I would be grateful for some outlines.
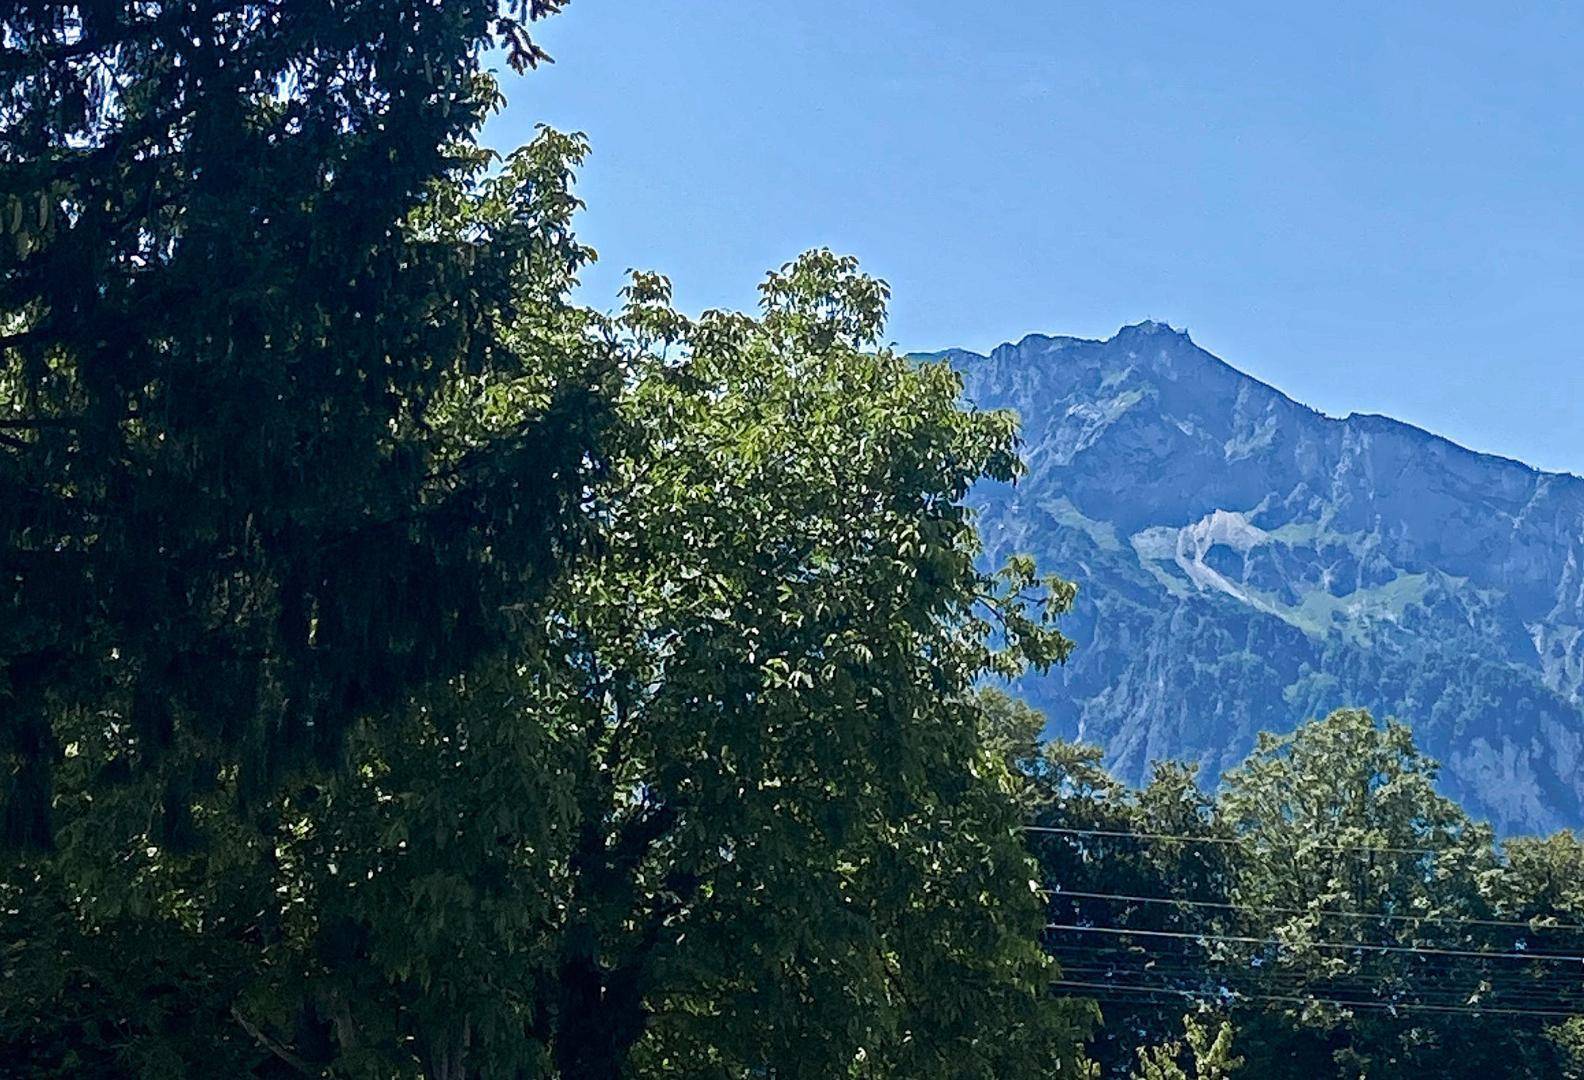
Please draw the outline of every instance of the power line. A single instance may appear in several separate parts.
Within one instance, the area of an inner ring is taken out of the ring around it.
[[[1266,995],[1293,997],[1323,1001],[1344,1001],[1362,1006],[1380,1004],[1402,1008],[1410,1006],[1466,1007],[1472,1009],[1531,1009],[1548,1012],[1555,1011],[1570,1015],[1584,1015],[1584,1003],[1535,995],[1514,995],[1475,991],[1463,992],[1449,991],[1433,994],[1382,995],[1370,987],[1339,986],[1309,987],[1302,985],[1280,984],[1243,987],[1224,984],[1187,984],[1171,981],[1172,990],[1207,998],[1234,998],[1250,1001]],[[1062,972],[1062,977],[1055,982],[1094,982],[1124,990],[1135,984],[1116,980],[1115,973],[1076,969]],[[1156,973],[1138,972],[1133,974],[1142,978],[1151,978]]]
[[[1472,1015],[1505,1015],[1535,1017],[1572,1018],[1580,1013],[1555,1010],[1532,1009],[1359,1001],[1290,995],[1256,994],[1239,994],[1231,991],[1231,996],[1249,1002],[1259,1001],[1302,1005],[1325,1004],[1346,1008],[1370,1008],[1392,1012],[1403,1011],[1418,1011]],[[1096,983],[1087,981],[1058,979],[1052,985],[1099,990],[1126,990],[1170,994],[1193,999],[1205,998],[1212,995],[1176,987],[1167,987],[1133,984]]]
[[[1131,990],[1205,1000],[1226,999],[1378,1010],[1566,1018],[1584,1014],[1584,981],[1573,977],[1572,964],[1584,968],[1584,955],[1516,949],[1501,950],[1327,940],[1309,941],[1224,933],[1137,929],[1114,926],[1050,922],[1047,932],[1174,940],[1206,947],[1215,942],[1300,951],[1306,949],[1410,956],[1422,963],[1435,962],[1443,966],[1377,973],[1377,981],[1366,971],[1306,973],[1277,963],[1244,967],[1210,953],[1200,967],[1191,951],[1150,952],[1145,945],[1116,947],[1122,961],[1106,958],[1103,947],[1051,938],[1046,942],[1069,976],[1054,984],[1102,991],[1110,995]],[[1125,893],[1042,888],[1049,901],[1088,900],[1221,911],[1251,916],[1286,916],[1347,919],[1379,923],[1498,928],[1522,933],[1584,931],[1584,926],[1470,916],[1404,914],[1341,909],[1270,906]],[[1385,844],[1294,843],[1276,846],[1252,836],[1205,836],[1137,830],[1030,825],[1024,832],[1081,837],[1304,850],[1439,858],[1450,853],[1439,849]],[[1489,967],[1482,962],[1501,959],[1568,965],[1552,974]],[[1171,979],[1179,985],[1142,985],[1117,981],[1117,977]],[[1477,968],[1459,971],[1452,963],[1458,960],[1481,962]],[[1408,995],[1408,1001],[1379,1000],[1382,995]]]
[[[1020,827],[1026,832],[1110,838],[1127,838],[1236,846],[1258,845],[1258,838],[1250,836],[1227,837],[1147,832],[1143,831],[1025,825]],[[1313,843],[1300,845],[1308,849],[1321,851],[1400,854],[1437,857],[1448,853],[1442,849],[1376,845],[1353,845]],[[1296,848],[1298,844],[1285,845]]]
[[[1181,989],[1218,987],[1231,991],[1241,987],[1258,991],[1266,988],[1322,995],[1345,993],[1366,995],[1378,1000],[1404,995],[1417,1002],[1472,1004],[1474,999],[1487,999],[1491,1005],[1512,1004],[1573,1009],[1584,1013],[1584,987],[1475,977],[1463,982],[1447,973],[1433,980],[1402,981],[1389,979],[1372,980],[1366,973],[1350,973],[1336,978],[1290,970],[1232,970],[1151,962],[1145,964],[1116,962],[1101,956],[1058,957],[1061,977],[1102,979],[1113,985],[1118,979],[1149,978],[1168,980]]]
[[[1059,960],[1062,954],[1075,954],[1084,957],[1108,957],[1155,964],[1182,962],[1201,970],[1259,975],[1306,970],[1301,963],[1281,958],[1204,953],[1190,948],[1159,950],[1143,944],[1108,944],[1129,934],[1158,935],[1168,931],[1140,931],[1115,928],[1115,934],[1103,939],[1051,939],[1045,945]],[[1373,976],[1400,978],[1464,975],[1520,985],[1553,985],[1584,990],[1584,974],[1571,969],[1571,965],[1560,967],[1513,966],[1491,967],[1480,962],[1491,954],[1479,954],[1479,958],[1404,952],[1395,955],[1412,959],[1411,966],[1380,966],[1356,971]],[[1317,977],[1334,978],[1346,972],[1320,969]],[[1186,932],[1183,939],[1199,937]]]
[[[1530,922],[1462,917],[1375,913],[1356,911],[1271,906],[1267,907],[1144,895],[1090,892],[1062,889],[1041,889],[1042,893],[1052,898],[1068,897],[1084,899],[1107,899],[1134,903],[1161,904],[1262,914],[1319,915],[1370,921],[1421,922],[1442,925],[1474,925],[1540,931],[1584,931],[1584,925],[1572,924],[1537,925]]]
[[[1334,971],[1300,968],[1278,962],[1264,963],[1230,961],[1183,952],[1149,953],[1140,948],[1114,947],[1076,941],[1048,943],[1054,959],[1064,965],[1072,963],[1104,964],[1113,970],[1142,969],[1185,976],[1223,979],[1289,979],[1312,983],[1366,982],[1373,986],[1418,985],[1431,988],[1467,983],[1522,992],[1541,991],[1584,996],[1584,981],[1568,972],[1542,968],[1492,969],[1459,967],[1456,958],[1420,957],[1413,969],[1383,969],[1357,968]]]
[[[1229,989],[1210,991],[1160,987],[1151,984],[1144,987],[1149,992],[1173,995],[1194,1000],[1215,1002],[1227,1007],[1250,1007],[1262,1002],[1286,1005],[1331,1005],[1355,1009],[1393,1012],[1419,1012],[1523,1017],[1564,1018],[1584,1016],[1584,1008],[1551,1008],[1523,1003],[1483,1002],[1462,1001],[1455,1003],[1416,1001],[1385,1001],[1346,997],[1332,997],[1309,994],[1241,992]],[[1115,987],[1115,992],[1109,994],[1100,987],[1086,987],[1085,992],[1104,1002],[1108,997],[1128,1000],[1124,993],[1138,988],[1140,984],[1119,984],[1101,984],[1105,988]],[[1087,984],[1089,980],[1056,980],[1053,985]]]
[[[1501,959],[1574,963],[1584,965],[1584,956],[1572,954],[1534,953],[1511,953],[1415,946],[1338,942],[1294,941],[1238,935],[1124,928],[1051,923],[1044,929],[1126,936],[1142,936],[1201,941],[1216,941],[1240,944],[1268,945],[1289,948],[1311,948],[1347,951],[1364,951],[1421,955],[1456,956],[1484,959]]]
[[[1163,984],[1204,992],[1252,994],[1271,993],[1354,1000],[1400,1003],[1502,1006],[1555,1009],[1584,1014],[1584,998],[1573,992],[1555,988],[1539,988],[1449,980],[1374,983],[1366,979],[1328,979],[1310,980],[1293,973],[1281,977],[1248,975],[1242,978],[1229,978],[1211,973],[1167,969],[1087,964],[1065,961],[1057,975],[1063,978],[1090,978],[1118,985],[1132,979],[1158,980]]]

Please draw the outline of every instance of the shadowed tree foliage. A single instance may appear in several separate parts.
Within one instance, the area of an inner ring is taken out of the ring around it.
[[[157,771],[165,842],[185,842],[187,796],[235,764],[237,796],[252,803],[299,762],[335,760],[349,724],[475,662],[507,640],[510,608],[544,590],[569,545],[602,413],[598,356],[566,329],[561,296],[586,254],[563,229],[565,186],[538,174],[514,190],[480,180],[491,159],[471,139],[498,95],[480,66],[481,50],[503,41],[519,66],[542,58],[523,27],[561,5],[557,0],[500,5],[494,0],[339,0],[62,3],[22,0],[0,10],[0,579],[0,714],[6,836],[36,848],[52,841],[48,812],[61,716],[114,713],[122,749],[105,778]],[[454,399],[527,376],[541,380],[539,407],[499,430],[458,432]]]
[[[1047,794],[1037,822],[1087,832],[1031,835],[1052,893],[1053,920],[1076,929],[1050,931],[1046,942],[1076,992],[1094,994],[1106,1020],[1091,1049],[1106,1075],[1128,1075],[1133,1047],[1167,1050],[1186,1002],[1230,1016],[1246,1075],[1277,1077],[1565,1075],[1578,1070],[1579,1015],[1584,1015],[1584,918],[1578,888],[1581,847],[1571,833],[1493,843],[1492,832],[1436,791],[1437,764],[1418,751],[1405,724],[1378,723],[1362,710],[1341,710],[1280,737],[1266,735],[1214,796],[1197,793],[1185,771],[1164,765],[1144,791],[1131,792],[1105,774],[1093,749],[1053,743],[1027,771]]]
[[[1169,952],[1159,939],[1141,938],[1139,942],[1067,929],[1078,925],[1195,934],[1213,923],[1202,909],[1147,903],[1135,898],[1184,896],[1213,901],[1226,898],[1231,864],[1211,798],[1195,786],[1193,770],[1169,763],[1157,766],[1152,784],[1138,792],[1117,781],[1102,767],[1100,748],[1057,741],[1038,742],[1045,718],[1026,704],[994,689],[982,694],[987,710],[999,719],[998,730],[1022,735],[998,742],[1022,777],[1028,845],[1039,863],[1046,919],[1041,941],[1060,966],[1060,994],[1100,999],[1105,1021],[1086,1048],[1100,1075],[1124,1075],[1138,1064],[1139,1048],[1153,1044],[1165,1060],[1177,1057],[1182,1034],[1182,1001],[1165,995],[1174,1009],[1133,993],[1096,994],[1097,985],[1124,981],[1152,956]],[[1147,971],[1151,984],[1197,991],[1203,982],[1199,972],[1158,964]],[[1136,833],[1201,838],[1206,842],[1142,840]]]
[[[598,316],[567,299],[591,253],[571,232],[582,139],[549,131],[502,160],[472,140],[498,95],[480,56],[498,44],[518,67],[545,59],[524,29],[558,0],[23,3],[0,6],[0,732],[6,855],[0,866],[0,1061],[16,1075],[424,1078],[912,1078],[1584,1075],[1584,986],[1532,954],[1584,955],[1584,848],[1571,833],[1503,845],[1444,797],[1405,728],[1350,709],[1261,744],[1212,796],[1186,767],[1162,763],[1141,792],[1118,786],[1089,747],[1038,744],[1039,714],[982,685],[1065,660],[1072,645],[1054,626],[1075,592],[1019,557],[987,571],[965,493],[1018,474],[1014,418],[963,406],[956,373],[879,348],[888,289],[829,251],[811,252],[767,277],[759,314],[676,312],[663,277],[635,274],[619,315]]]
[[[956,375],[877,348],[887,289],[829,253],[813,253],[768,278],[761,316],[676,314],[660,278],[638,276],[619,319],[600,319],[565,300],[590,252],[572,238],[570,177],[583,143],[550,131],[497,165],[472,136],[497,97],[480,51],[502,41],[519,65],[542,59],[523,27],[559,3],[314,1],[7,5],[0,23],[0,674],[7,833],[0,1050],[23,1075],[494,1076],[1045,1076],[1073,1069],[1088,1013],[1051,997],[1010,773],[985,749],[978,679],[1062,660],[1069,646],[1051,624],[1071,597],[1023,561],[986,575],[962,495],[980,477],[1008,480],[1017,468],[1011,417],[961,409]]]
[[[997,717],[974,688],[982,677],[1060,661],[1070,646],[1053,625],[1072,589],[1037,577],[1025,560],[986,574],[962,493],[981,476],[1009,479],[1017,468],[1011,417],[962,409],[956,374],[876,348],[886,289],[831,254],[816,251],[769,277],[761,317],[713,312],[693,321],[672,310],[663,280],[640,275],[619,319],[587,319],[586,333],[626,358],[607,474],[587,507],[599,534],[516,627],[515,650],[413,694],[386,719],[352,725],[348,768],[290,784],[261,804],[256,831],[228,812],[236,775],[188,799],[199,844],[171,849],[151,834],[136,783],[89,800],[93,777],[120,751],[101,717],[72,728],[60,777],[61,853],[20,865],[0,892],[13,917],[0,1049],[38,1074],[115,1075],[131,1061],[146,1075],[170,1075],[204,1062],[227,1070],[379,1077],[1004,1077],[1079,1076],[1090,1008],[1048,993],[1052,967],[1039,950],[1040,902],[1019,828],[1022,784],[996,748]],[[548,391],[529,380],[453,401],[446,423],[499,428],[538,411]],[[534,184],[577,146],[547,132],[500,181],[504,192]]]

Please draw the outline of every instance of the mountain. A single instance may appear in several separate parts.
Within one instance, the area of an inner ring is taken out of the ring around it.
[[[1228,365],[1168,326],[1146,321],[1103,341],[1033,335],[983,356],[959,350],[936,354],[961,369],[971,401],[1020,413],[1028,473],[1015,486],[985,485],[972,493],[991,558],[1022,552],[1082,585],[1077,609],[1064,626],[1080,645],[1069,665],[1016,688],[1049,716],[1050,733],[1100,744],[1117,773],[1138,783],[1156,758],[1197,760],[1209,780],[1244,757],[1260,730],[1281,731],[1340,706],[1357,704],[1410,723],[1422,747],[1443,761],[1443,789],[1508,834],[1584,824],[1584,482],[1471,450],[1380,415],[1325,416]]]

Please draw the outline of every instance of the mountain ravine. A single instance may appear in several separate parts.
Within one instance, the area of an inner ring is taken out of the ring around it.
[[[1584,824],[1584,480],[1469,451],[1413,426],[1375,415],[1324,416],[1230,366],[1165,325],[1144,322],[1103,341],[1033,335],[983,356],[955,349],[941,354],[963,372],[970,401],[1020,413],[1028,473],[1015,486],[987,485],[972,492],[991,559],[1024,551],[1081,585],[1080,600],[1064,627],[1080,644],[1069,665],[1016,687],[1049,717],[1050,733],[1100,744],[1119,775],[1141,782],[1155,759],[1197,760],[1209,781],[1246,755],[1258,730],[1282,731],[1341,705],[1360,705],[1410,723],[1422,747],[1443,761],[1443,789],[1508,834]]]

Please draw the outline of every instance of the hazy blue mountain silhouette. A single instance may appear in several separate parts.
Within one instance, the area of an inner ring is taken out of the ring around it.
[[[1165,325],[1146,322],[1101,341],[1032,335],[984,356],[958,350],[941,353],[964,373],[968,398],[985,407],[1011,407],[1021,415],[1029,473],[1014,487],[987,484],[972,494],[992,558],[1023,551],[1082,584],[1078,609],[1067,627],[1081,647],[1066,668],[1022,682],[1019,691],[1047,712],[1053,733],[1101,744],[1122,776],[1141,781],[1155,758],[1198,760],[1210,777],[1244,757],[1259,729],[1282,731],[1340,705],[1357,704],[1411,723],[1422,746],[1442,760],[1444,789],[1509,833],[1584,824],[1584,480],[1469,451],[1423,430],[1381,416],[1326,417],[1233,368]]]

